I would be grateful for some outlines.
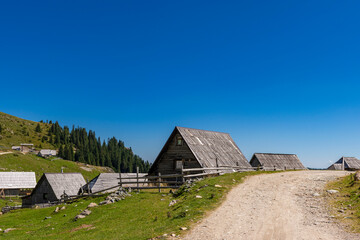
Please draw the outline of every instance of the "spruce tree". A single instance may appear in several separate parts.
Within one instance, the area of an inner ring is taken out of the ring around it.
[[[41,128],[39,123],[38,123],[35,129],[36,132],[40,133],[41,132]]]

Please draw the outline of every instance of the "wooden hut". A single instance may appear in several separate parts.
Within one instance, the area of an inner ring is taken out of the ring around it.
[[[265,170],[297,170],[306,169],[297,156],[298,155],[292,154],[284,154],[264,153],[255,153],[250,161],[251,166],[254,167],[261,167]]]
[[[15,196],[20,195],[22,189],[23,190],[27,190],[32,191],[29,189],[34,189],[36,182],[35,172],[0,172],[0,196],[4,197],[5,196]]]
[[[83,191],[93,193],[98,192],[104,190],[103,192],[112,192],[118,189],[120,180],[119,177],[119,173],[101,173],[93,179],[87,184],[85,184],[82,188]],[[137,180],[135,179],[125,179],[131,177],[136,178],[137,174],[135,173],[121,173],[121,179],[122,187],[133,187],[137,185],[135,184],[127,184],[127,182],[133,182]],[[144,173],[140,173],[139,172],[138,177],[143,177],[148,174]],[[139,182],[144,182],[144,179],[139,179]]]
[[[163,175],[180,173],[181,169],[194,168],[227,167],[241,167],[248,170],[252,169],[249,163],[244,156],[239,148],[228,133],[209,131],[180,127],[175,127],[167,141],[149,170],[149,175],[156,175],[160,173]]]
[[[360,160],[354,157],[341,157],[340,159],[329,167],[328,170],[360,170]]]
[[[31,195],[23,198],[23,206],[35,205],[45,203],[55,202],[65,198],[69,196],[77,195],[82,186],[84,186],[86,183],[81,173],[44,173],[38,182],[36,186]]]

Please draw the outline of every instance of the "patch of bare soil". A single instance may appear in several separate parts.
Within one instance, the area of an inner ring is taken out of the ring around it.
[[[94,228],[93,225],[89,225],[83,224],[78,227],[74,228],[68,232],[75,232],[82,229],[93,229]]]
[[[266,240],[275,239],[279,240],[286,239],[308,240],[312,239],[335,240],[360,240],[360,234],[346,232],[329,213],[326,205],[324,188],[326,183],[350,173],[342,171],[294,171],[260,175],[250,177],[243,183],[231,190],[227,197],[226,201],[217,209],[192,229],[183,239],[198,239],[196,240],[222,239]]]

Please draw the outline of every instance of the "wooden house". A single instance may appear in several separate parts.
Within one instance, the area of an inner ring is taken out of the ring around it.
[[[328,170],[360,170],[360,160],[354,157],[341,157],[339,160],[330,166],[329,166]]]
[[[35,172],[0,172],[0,196],[15,196],[20,195],[21,191],[23,190],[27,190],[34,189],[36,182]]]
[[[45,149],[41,149],[38,154],[38,156],[45,158],[51,157],[52,156],[56,156],[57,152],[56,154],[56,150]]]
[[[229,167],[241,167],[250,171],[251,167],[249,163],[229,134],[220,132],[209,131],[180,127],[175,127],[167,141],[149,170],[149,175],[156,175],[160,173],[163,175],[180,173],[181,169],[194,168]]]
[[[35,188],[32,193],[28,196],[23,198],[23,206],[27,206],[45,203],[55,202],[65,198],[69,196],[77,195],[82,186],[84,186],[86,183],[81,173],[44,173],[38,182]]]
[[[298,155],[292,154],[285,154],[263,153],[255,153],[250,161],[251,166],[254,167],[261,167],[265,170],[296,170],[307,169],[301,162],[297,156]]]
[[[103,192],[111,192],[115,191],[119,188],[119,184],[120,180],[119,177],[119,173],[100,173],[100,174],[83,186],[82,188],[84,192],[88,192],[93,193],[98,192],[104,190]],[[125,179],[131,177],[136,178],[136,173],[121,173],[122,181],[121,179],[122,187],[133,187],[137,185],[135,184],[127,184],[127,182],[133,182],[137,180],[135,179]],[[147,175],[146,173],[140,173],[139,172],[138,177],[143,177]],[[139,182],[144,182],[144,179],[139,179]]]

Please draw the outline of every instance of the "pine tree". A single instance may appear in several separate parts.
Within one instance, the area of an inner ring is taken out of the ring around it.
[[[61,144],[58,151],[58,155],[60,158],[64,158],[64,149],[62,145]]]
[[[35,129],[36,132],[40,133],[41,132],[41,128],[39,123],[38,123]]]

